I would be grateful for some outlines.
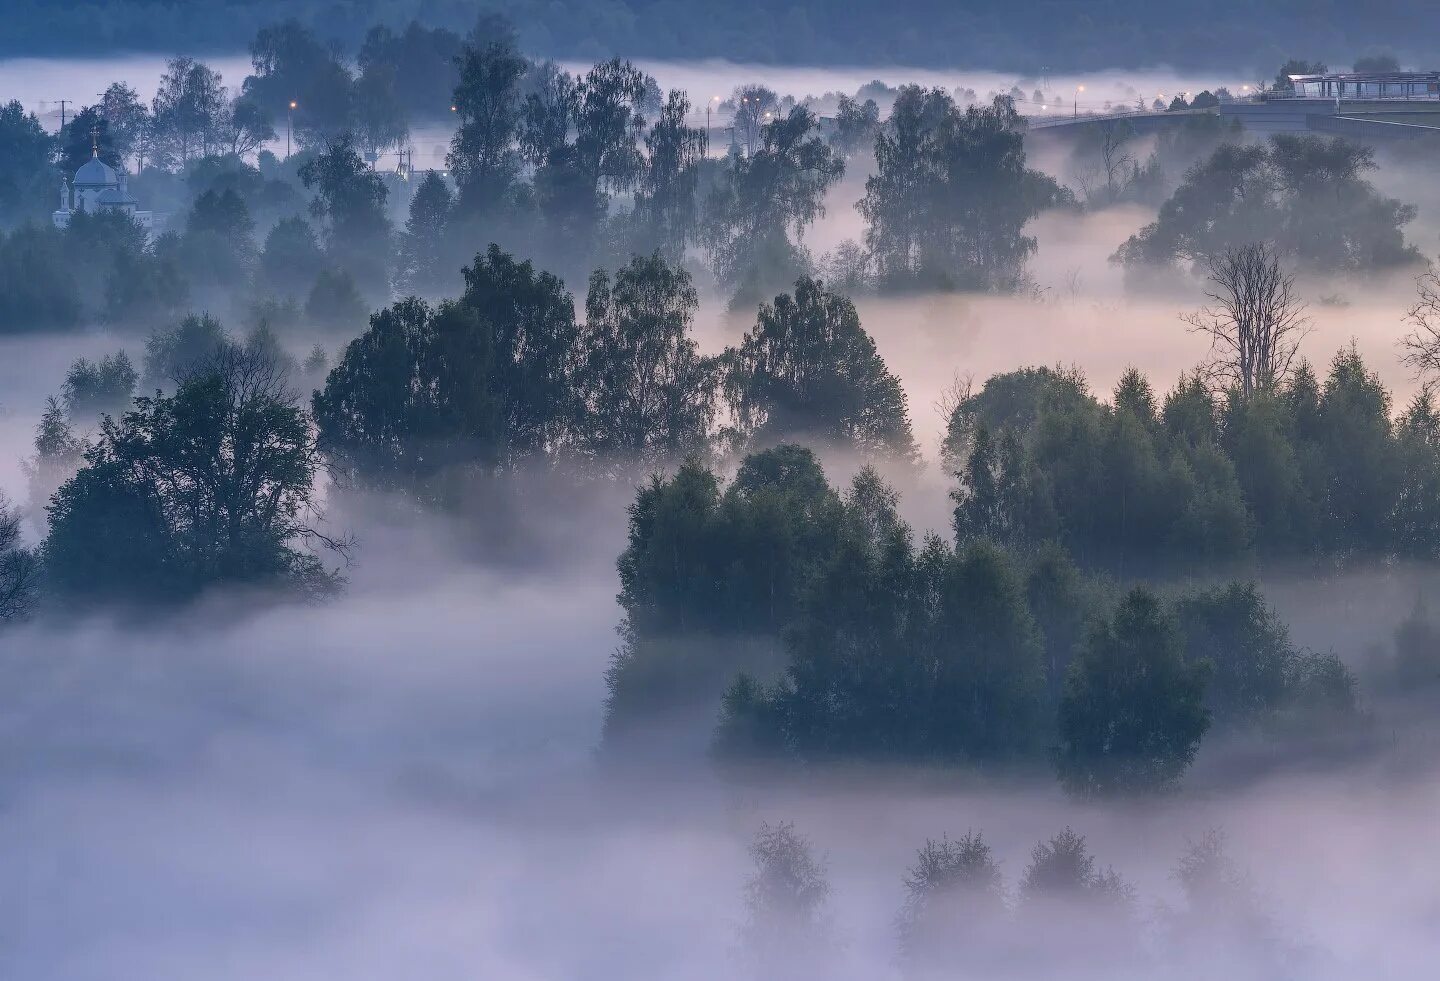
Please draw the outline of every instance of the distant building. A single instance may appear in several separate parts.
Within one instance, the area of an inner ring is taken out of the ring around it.
[[[1440,101],[1440,72],[1368,72],[1289,75],[1296,98],[1363,100]]]
[[[67,228],[75,212],[98,213],[104,211],[118,211],[127,214],[152,235],[163,225],[164,215],[155,212],[138,210],[138,203],[128,190],[126,175],[115,170],[100,160],[97,147],[92,148],[92,158],[77,170],[72,181],[62,181],[60,196],[60,207],[51,215],[56,228]]]

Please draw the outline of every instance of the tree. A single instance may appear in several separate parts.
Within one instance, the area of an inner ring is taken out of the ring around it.
[[[348,273],[372,296],[387,294],[389,286],[387,262],[390,252],[391,228],[386,210],[388,191],[381,177],[366,165],[348,133],[328,142],[323,152],[306,161],[298,171],[303,185],[316,193],[310,204],[310,212],[323,229],[326,251],[330,261]]]
[[[180,55],[169,61],[151,106],[152,128],[152,158],[178,160],[183,167],[192,157],[208,154],[212,145],[219,146],[216,137],[225,103],[225,91],[220,75],[204,64]]]
[[[1128,239],[1114,255],[1116,261],[1133,268],[1164,268],[1183,260],[1201,268],[1227,251],[1263,241],[1300,265],[1332,276],[1339,272],[1356,273],[1421,264],[1417,250],[1406,243],[1403,228],[1417,216],[1414,207],[1383,196],[1361,175],[1376,167],[1373,150],[1342,138],[1329,139],[1313,135],[1276,134],[1264,146],[1223,142],[1207,158],[1189,169],[1171,197],[1162,204],[1157,219]]]
[[[1211,682],[1207,687],[1207,706],[1217,723],[1242,724],[1257,721],[1280,706],[1286,696],[1291,666],[1297,656],[1285,625],[1269,607],[1253,584],[1233,583],[1226,587],[1203,591],[1182,599],[1175,608],[1176,618],[1184,636],[1187,657],[1191,662],[1207,661],[1212,667]]]
[[[646,166],[638,141],[645,127],[644,102],[652,80],[629,62],[617,58],[597,65],[572,83],[562,75],[553,76],[554,90],[542,103],[527,97],[525,147],[537,169],[533,184],[536,202],[546,228],[551,249],[569,267],[589,260],[597,231],[608,210],[611,194],[636,189]]]
[[[699,299],[687,271],[669,266],[658,252],[647,258],[636,257],[612,279],[601,270],[592,275],[587,293],[583,364],[579,374],[587,418],[592,424],[587,435],[588,452],[604,467],[662,464],[705,449],[714,414],[714,365],[700,355],[689,329]]]
[[[749,849],[755,868],[745,887],[746,919],[741,929],[742,945],[760,977],[778,979],[792,977],[816,968],[823,957],[830,930],[824,908],[830,892],[823,864],[813,857],[809,842],[795,830],[792,823],[782,822],[776,825],[762,824]]]
[[[1205,663],[1186,664],[1177,625],[1163,613],[1154,595],[1138,586],[1121,601],[1113,615],[1093,625],[1087,642],[1070,669],[1059,709],[1060,745],[1056,755],[1057,770],[1066,790],[1081,797],[1162,791],[1174,786],[1192,761],[1211,720],[1203,702],[1209,668]]]
[[[70,419],[90,421],[102,414],[118,414],[128,407],[134,394],[138,376],[130,360],[123,350],[113,355],[108,355],[95,362],[82,358],[73,362],[67,373],[63,388],[63,402]]]
[[[437,172],[429,171],[421,181],[411,200],[409,216],[400,244],[400,260],[397,279],[407,290],[424,295],[432,295],[442,292],[454,282],[459,270],[452,265],[451,214],[453,206],[452,195],[444,179]]]
[[[48,579],[57,591],[71,601],[90,604],[183,602],[215,586],[240,586],[276,589],[313,597],[332,594],[342,580],[305,546],[318,542],[344,551],[347,544],[324,535],[315,524],[319,512],[313,485],[321,464],[309,423],[273,366],[242,351],[226,350],[180,385],[174,396],[140,397],[120,421],[106,417],[98,440],[85,453],[85,466],[59,489],[50,507],[50,533],[42,546]]]
[[[196,373],[202,371],[225,351],[234,346],[234,341],[216,319],[207,314],[197,315],[190,314],[170,327],[154,331],[146,341],[144,361],[144,386],[152,390],[163,384],[179,385]]]
[[[277,222],[267,233],[262,250],[258,258],[257,277],[262,287],[279,294],[298,298],[310,289],[325,265],[325,256],[311,226],[302,216],[292,216]]]
[[[876,261],[882,283],[896,289],[917,285],[1009,291],[1018,283],[1025,261],[1037,246],[1034,239],[1023,234],[1025,224],[1043,209],[1067,199],[1055,181],[1026,167],[1022,120],[1007,97],[998,97],[989,107],[968,106],[962,113],[946,93],[907,87],[901,91],[886,127],[876,141],[876,172],[867,179],[865,197],[857,206],[867,221],[866,244]]]
[[[511,43],[493,42],[480,47],[467,46],[462,57],[459,82],[452,99],[458,122],[447,160],[458,186],[457,210],[469,220],[490,215],[509,197],[517,178],[521,161],[518,148],[522,107],[518,86],[527,69],[527,63]]]
[[[226,188],[221,191],[207,190],[196,199],[186,222],[180,254],[186,272],[193,283],[241,290],[250,283],[256,256],[253,236],[254,223],[242,197],[234,189]]]
[[[849,299],[825,289],[819,281],[806,277],[796,282],[793,296],[784,294],[761,306],[755,328],[745,336],[739,347],[726,352],[724,396],[744,440],[762,443],[814,439],[830,445],[855,449],[866,455],[883,455],[911,461],[917,453],[901,383],[888,370]]]
[[[43,196],[51,190],[53,175],[51,159],[54,142],[33,113],[27,114],[20,103],[13,100],[0,107],[0,227],[16,224],[25,216],[36,216],[48,205]]]
[[[367,305],[354,278],[346,269],[325,268],[318,273],[305,301],[304,314],[312,324],[335,328],[352,328],[366,319]]]
[[[1403,362],[1413,369],[1417,377],[1429,381],[1440,376],[1440,275],[1429,269],[1417,278],[1417,298],[1408,310],[1405,319],[1413,329],[1402,338]]]
[[[221,110],[216,133],[217,148],[237,158],[253,153],[275,137],[273,117],[257,100],[243,94],[226,101]]]
[[[397,67],[388,63],[370,63],[355,81],[353,93],[353,115],[359,136],[368,153],[375,156],[392,147],[403,146],[410,136],[406,110],[399,99]]]
[[[729,101],[732,107],[732,123],[736,136],[743,144],[747,157],[754,154],[765,126],[769,124],[772,116],[778,116],[779,103],[776,93],[763,85],[747,84],[736,88]]]
[[[322,147],[352,128],[352,77],[332,47],[322,43],[315,33],[292,18],[281,23],[267,26],[258,31],[250,46],[253,73],[244,80],[242,93],[272,119],[291,115],[301,147]]]
[[[907,964],[923,971],[935,970],[951,964],[963,953],[973,957],[975,944],[1003,922],[1005,911],[1001,874],[991,849],[979,833],[969,832],[959,839],[928,840],[917,853],[916,864],[907,871],[905,880],[906,900],[898,920],[900,952]]]
[[[31,607],[40,584],[40,566],[35,555],[21,544],[21,517],[12,507],[8,499],[0,494],[0,626],[25,618]]]
[[[149,138],[150,118],[147,108],[140,100],[136,90],[121,82],[110,83],[102,95],[98,109],[108,135],[124,169],[124,162],[132,156],[136,157],[136,172],[143,170],[144,156]]]
[[[880,115],[878,106],[872,98],[861,102],[846,95],[840,95],[835,116],[835,129],[830,142],[840,154],[847,158],[858,153],[871,151],[880,128]]]
[[[100,106],[89,106],[72,116],[58,136],[59,167],[66,180],[70,180],[81,166],[95,156],[108,166],[115,168],[123,168],[123,158],[108,130],[108,125],[102,114]]]
[[[687,243],[696,236],[699,214],[698,184],[700,165],[706,154],[708,134],[686,124],[692,107],[683,92],[672,91],[644,139],[646,154],[634,207],[635,235],[640,252],[656,250],[672,265],[684,261]]]
[[[313,402],[322,445],[347,483],[411,492],[423,498],[446,500],[446,487],[437,481],[449,472],[482,473],[512,470],[528,462],[550,460],[574,442],[578,416],[573,370],[578,355],[573,303],[558,280],[493,248],[465,270],[467,289],[461,300],[434,308],[414,297],[372,315],[368,331],[348,345]]]
[[[1308,61],[1300,59],[1290,58],[1280,68],[1275,77],[1274,88],[1277,94],[1293,94],[1295,90],[1289,76],[1296,75],[1324,74],[1329,70],[1324,62],[1317,61]]]
[[[83,460],[84,443],[75,437],[69,416],[58,399],[52,396],[46,399],[46,408],[37,427],[34,441],[35,455],[21,464],[27,478],[29,499],[27,509],[31,518],[43,531],[45,527],[44,515],[45,509],[56,490],[77,471]]]
[[[824,196],[845,172],[843,163],[817,133],[817,120],[806,108],[796,107],[788,115],[764,127],[760,144],[753,154],[730,162],[723,181],[712,194],[707,207],[707,239],[719,280],[732,295],[732,308],[757,302],[808,272],[809,258],[797,241],[809,225],[824,213]]]
[[[1293,278],[1283,270],[1278,253],[1265,242],[1227,250],[1209,261],[1210,297],[1214,304],[1184,318],[1193,331],[1211,338],[1210,356],[1204,370],[1211,380],[1224,387],[1234,386],[1245,399],[1261,391],[1269,391],[1286,379],[1293,365],[1300,344],[1310,329],[1304,305],[1295,295]]]

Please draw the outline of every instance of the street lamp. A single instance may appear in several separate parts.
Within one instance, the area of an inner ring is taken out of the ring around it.
[[[293,126],[293,112],[297,107],[297,103],[294,99],[289,102],[287,113],[287,147],[286,158],[288,159],[291,154],[291,142]]]
[[[1078,107],[1079,95],[1084,92],[1085,88],[1083,84],[1077,86],[1075,92],[1075,100],[1073,106],[1072,118],[1078,118]]]

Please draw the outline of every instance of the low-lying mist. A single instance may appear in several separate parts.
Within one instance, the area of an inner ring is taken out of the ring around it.
[[[281,607],[237,618],[218,605],[162,627],[98,621],[64,627],[31,625],[5,638],[0,858],[7,870],[6,975],[58,979],[320,977],[715,978],[738,976],[749,839],[761,822],[793,821],[823,860],[832,891],[829,907],[839,958],[830,977],[896,977],[894,921],[903,899],[902,876],[925,839],[983,831],[1013,892],[1033,846],[1067,826],[1086,836],[1093,855],[1136,887],[1139,931],[1158,931],[1180,894],[1171,872],[1189,843],[1223,827],[1229,853],[1250,881],[1302,978],[1343,978],[1384,965],[1386,977],[1424,978],[1435,955],[1440,892],[1423,856],[1437,799],[1433,768],[1396,772],[1375,759],[1241,783],[1204,781],[1178,798],[1146,805],[1078,806],[1051,788],[862,774],[731,785],[704,768],[644,774],[616,771],[593,756],[615,614],[605,535],[576,540],[573,559],[538,574],[494,573],[454,560],[443,528],[417,526],[373,542],[345,597],[328,607]],[[1260,978],[1270,953],[1258,945],[1180,964],[1184,976],[1203,976],[1218,961]],[[1084,975],[1101,948],[1127,938],[1100,934],[1066,955],[1065,976]],[[1037,965],[1033,977],[1056,976],[1054,961]]]
[[[330,501],[329,525],[359,540],[344,595],[324,605],[270,604],[220,594],[168,619],[43,617],[0,634],[0,897],[0,976],[74,981],[108,979],[713,979],[744,976],[750,845],[762,823],[794,822],[826,872],[830,959],[800,964],[789,977],[900,978],[896,933],[908,869],[927,840],[984,833],[1013,907],[1033,848],[1068,827],[1085,837],[1092,856],[1134,886],[1134,918],[1082,934],[1083,912],[1062,906],[1040,926],[1015,913],[944,975],[954,977],[1430,978],[1440,949],[1440,889],[1429,847],[1440,790],[1432,703],[1366,685],[1362,698],[1371,725],[1355,744],[1286,756],[1231,737],[1206,743],[1178,795],[1140,803],[1076,803],[1049,779],[919,771],[784,771],[737,781],[698,757],[685,766],[621,767],[599,748],[609,661],[619,642],[616,567],[638,476],[576,485],[552,475],[521,474],[502,496],[477,493],[444,519],[398,499]],[[1033,223],[1032,287],[1014,295],[931,294],[855,298],[861,320],[905,390],[924,467],[890,472],[906,521],[949,537],[953,480],[937,454],[956,389],[1025,365],[1076,365],[1103,399],[1130,366],[1165,387],[1204,358],[1207,343],[1179,319],[1205,302],[1200,280],[1178,277],[1162,289],[1131,293],[1110,255],[1155,212],[1127,204],[1087,213],[1048,212]],[[1438,584],[1433,568],[1397,566],[1349,571],[1264,569],[1260,584],[1299,645],[1340,655],[1366,681],[1400,619]],[[1408,273],[1383,282],[1300,280],[1312,328],[1300,352],[1319,366],[1352,342],[1401,404],[1419,387],[1396,350],[1414,288]],[[75,358],[144,349],[144,338],[98,331],[0,340],[0,489],[23,504],[30,444],[41,412]],[[1267,924],[1205,949],[1171,942],[1185,889],[1174,873],[1188,849],[1217,828]],[[817,258],[865,231],[855,208],[866,174],[851,171],[805,240]],[[735,345],[756,319],[707,295],[694,328],[703,354]],[[643,64],[665,85],[725,95],[748,68]],[[783,91],[851,90],[880,71],[765,71]],[[298,329],[282,341],[299,358],[318,342],[333,357],[350,337]],[[680,740],[715,727],[709,716],[647,738]],[[827,455],[826,476],[840,486],[861,462]],[[1159,74],[1141,79],[1148,92],[1199,84]],[[1423,209],[1414,238],[1429,253],[1435,221]],[[987,87],[999,77],[905,77]],[[1109,957],[1135,946],[1138,959],[1116,969]],[[1041,936],[1069,938],[1059,952]]]

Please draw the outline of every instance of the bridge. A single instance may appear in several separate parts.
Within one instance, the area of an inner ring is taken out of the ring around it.
[[[1223,123],[1237,126],[1247,132],[1259,134],[1319,132],[1374,143],[1440,137],[1440,101],[1350,100],[1292,97],[1230,102],[1213,109],[1141,112],[1137,110],[1065,117],[1056,115],[1027,117],[1028,132],[1034,135],[1074,135],[1123,123],[1135,134],[1147,135],[1178,127],[1199,116],[1218,116]]]

